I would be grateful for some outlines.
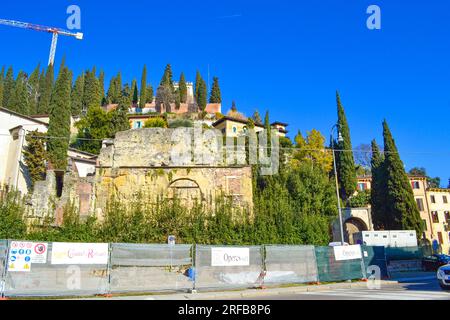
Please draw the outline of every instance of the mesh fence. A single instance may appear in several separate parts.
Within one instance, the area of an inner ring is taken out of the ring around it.
[[[230,289],[235,288],[246,288],[261,285],[263,277],[263,267],[262,246],[256,246],[241,247],[235,246],[210,246],[196,245],[195,250],[195,268],[196,272],[195,279],[195,289],[217,289],[226,288]]]
[[[334,255],[334,251],[333,247],[315,247],[315,251],[318,271],[319,281],[324,282],[329,282],[347,280],[358,279],[365,278],[364,264],[362,259],[358,259],[337,261]]]
[[[112,293],[129,292],[137,292],[164,291],[168,290],[173,291],[193,289],[193,281],[188,276],[188,270],[192,265],[192,245],[133,244],[116,243],[112,245],[111,258],[111,270],[110,289]]]
[[[385,278],[388,277],[388,273],[385,252],[385,247],[383,246],[362,246],[364,263],[366,271],[369,266],[377,265],[380,269],[381,277]]]
[[[4,292],[4,279],[6,275],[6,264],[7,260],[8,242],[7,240],[0,240],[0,297],[2,297]]]
[[[318,276],[316,260],[314,246],[265,246],[265,265],[266,273],[263,281],[268,284],[289,283],[299,283],[318,282]]]
[[[73,296],[103,294],[107,292],[108,288],[107,265],[52,264],[51,261],[53,244],[48,242],[47,257],[44,263],[32,263],[30,271],[25,272],[21,271],[17,272],[8,271],[5,280],[5,295],[10,297],[17,296]]]
[[[421,259],[425,256],[428,256],[432,254],[432,250],[431,246],[416,246],[412,247],[386,247],[386,257],[387,261],[402,260],[416,260]]]

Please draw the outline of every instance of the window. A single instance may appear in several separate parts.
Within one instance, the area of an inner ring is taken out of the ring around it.
[[[411,184],[413,189],[420,189],[420,186],[419,181],[412,181]]]
[[[448,203],[447,196],[443,196],[443,203]]]
[[[141,128],[141,124],[142,125],[141,121],[136,121],[134,124],[134,128]]]
[[[363,191],[367,189],[367,184],[365,183],[358,183],[358,189],[361,191]]]
[[[237,129],[234,125],[232,128],[232,132],[235,133],[237,132]]]
[[[419,198],[417,198],[416,201],[419,211],[424,211],[423,199]]]
[[[438,232],[437,234],[438,236],[439,244],[443,244],[443,239],[442,232]]]
[[[431,212],[432,218],[433,223],[439,223],[438,211],[437,213],[437,211],[433,211]]]
[[[450,213],[449,211],[445,211],[444,214],[446,222],[450,224]]]
[[[431,203],[436,203],[435,196],[433,195],[431,195]]]

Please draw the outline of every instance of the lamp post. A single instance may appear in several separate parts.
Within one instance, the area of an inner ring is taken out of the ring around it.
[[[333,133],[336,128],[338,135],[338,142],[342,142],[343,140],[342,136],[339,130],[339,124],[335,124],[331,129],[330,137],[330,141],[332,144],[332,150],[333,160],[334,172],[336,188],[337,200],[339,216],[340,231],[341,241],[341,245],[344,245],[344,233],[343,229],[342,212],[340,203],[339,190],[337,171],[335,156],[334,144]]]

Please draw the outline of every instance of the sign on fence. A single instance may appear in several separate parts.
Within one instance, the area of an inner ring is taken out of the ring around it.
[[[81,264],[104,265],[108,264],[108,258],[109,254],[108,247],[109,249],[108,243],[62,243],[54,242],[52,247],[51,264]]]
[[[250,262],[250,253],[249,248],[215,247],[211,247],[211,266],[249,266]]]
[[[337,246],[333,247],[334,251],[335,259],[337,261],[347,260],[360,259],[362,258],[361,250],[361,246],[359,245],[350,245],[346,246]]]
[[[37,243],[25,241],[12,241],[10,247],[9,251],[8,266],[8,270],[12,272],[29,272],[31,268],[32,263],[46,263],[47,253],[47,243]]]

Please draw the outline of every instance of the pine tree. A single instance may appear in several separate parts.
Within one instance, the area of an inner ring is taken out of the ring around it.
[[[197,103],[201,111],[205,111],[205,110],[207,103],[207,90],[206,83],[202,78],[199,85]]]
[[[24,152],[24,161],[30,176],[31,181],[33,186],[36,181],[44,180],[46,171],[46,167],[47,153],[45,149],[45,134],[38,131],[39,130],[35,130],[28,133],[25,138],[27,143]]]
[[[103,70],[101,70],[99,75],[98,82],[99,80],[100,93],[101,101],[101,105],[104,105],[106,103],[105,92],[104,85],[104,81],[105,75]]]
[[[38,114],[49,114],[49,108],[53,89],[54,77],[54,69],[53,64],[49,65],[46,71],[45,76],[43,83],[40,83],[40,94],[38,106]]]
[[[139,102],[139,106],[141,109],[145,108],[146,101],[147,101],[146,97],[147,91],[147,79],[146,81],[147,75],[147,71],[146,66],[145,64],[142,71],[141,80],[140,95]]]
[[[389,229],[394,230],[416,230],[418,237],[422,235],[424,227],[414,196],[408,177],[405,171],[403,162],[401,160],[393,138],[386,121],[383,121],[383,130],[385,161],[387,191],[386,198],[386,214],[390,222]]]
[[[254,112],[252,117],[255,123],[261,124],[262,122],[261,116],[260,115],[258,111],[259,110],[255,110],[255,112]]]
[[[237,112],[237,109],[235,101],[233,99],[231,109],[232,112]]]
[[[384,156],[380,152],[379,147],[374,139],[371,144],[372,151],[371,166],[372,177],[371,188],[370,193],[371,191],[371,213],[373,221],[374,227],[377,230],[387,230],[389,225],[389,220],[386,214],[386,190],[387,192],[386,178],[384,162]]]
[[[30,112],[29,107],[27,87],[26,76],[24,72],[20,71],[17,77],[15,86],[13,92],[9,101],[9,109],[17,112],[21,114],[28,115]]]
[[[351,152],[352,148],[350,135],[350,131],[338,91],[336,93],[336,99],[337,103],[339,132],[342,138],[337,144],[339,150],[344,150],[346,151],[337,152],[336,155],[340,193],[341,198],[345,201],[351,197],[356,190],[357,180],[356,172],[353,153]]]
[[[77,77],[77,78],[73,87],[73,89],[71,93],[71,113],[73,116],[77,116],[81,115],[83,106],[84,86],[84,72]]]
[[[182,72],[180,76],[179,85],[179,90],[180,102],[182,103],[186,103],[187,101],[187,86],[185,76],[183,72]]]
[[[4,80],[3,91],[3,107],[8,108],[10,108],[9,103],[9,101],[13,93],[15,84],[12,65],[7,69],[6,75]]]
[[[132,98],[131,102],[134,104],[136,104],[138,101],[138,94],[137,83],[136,79],[133,79],[131,88]]]
[[[211,89],[210,97],[209,102],[212,103],[220,103],[222,102],[221,97],[221,93],[218,80],[219,81],[218,77],[213,77],[213,85]]]
[[[52,97],[50,106],[49,125],[47,133],[49,137],[47,147],[50,161],[54,169],[66,170],[67,165],[67,151],[69,146],[70,132],[70,115],[71,111],[70,106],[70,101],[71,83],[70,74],[68,68],[62,65],[59,72]]]
[[[110,80],[109,86],[106,99],[108,104],[117,103],[118,91],[117,93],[116,82],[116,78],[114,77],[113,76]]]
[[[116,84],[117,100],[115,103],[119,103],[119,102],[121,98],[123,88],[121,72],[118,72],[115,83]]]

